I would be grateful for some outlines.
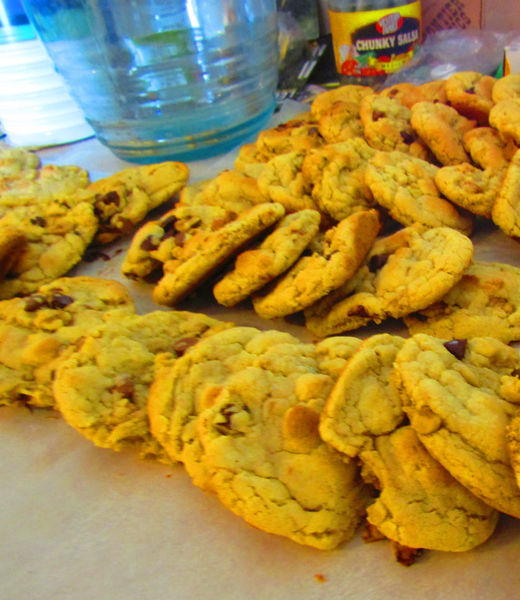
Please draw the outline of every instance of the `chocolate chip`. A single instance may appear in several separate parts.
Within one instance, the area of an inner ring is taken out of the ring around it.
[[[379,110],[374,110],[372,113],[372,117],[373,121],[376,121],[382,118],[385,118],[386,116],[387,115],[383,112]]]
[[[120,203],[120,198],[119,194],[115,191],[111,191],[106,194],[100,197],[99,200],[105,204],[114,204],[119,205]]]
[[[467,343],[467,339],[458,339],[446,342],[443,344],[446,349],[458,359],[460,360],[464,357],[466,349]]]
[[[219,218],[221,219],[216,219],[212,222],[211,227],[211,231],[216,231],[220,229],[228,223],[229,221],[223,218]]]
[[[405,566],[409,566],[413,565],[416,561],[424,552],[424,550],[419,548],[414,548],[402,545],[397,542],[392,541],[392,545],[396,559],[400,564]]]
[[[134,224],[130,219],[119,216],[117,223],[113,228],[113,232],[119,233],[123,235],[129,233],[133,230]]]
[[[218,423],[216,423],[215,427],[220,434],[227,435],[233,433],[237,434],[241,433],[239,431],[233,430],[232,423],[232,419],[234,415],[238,413],[243,411],[250,412],[248,407],[244,405],[238,407],[234,404],[229,403],[225,405],[220,409],[219,413],[224,420]]]
[[[140,246],[142,250],[147,251],[152,251],[157,249],[159,245],[158,241],[154,239],[153,235],[148,235],[143,241]]]
[[[390,254],[381,254],[379,255],[375,255],[370,258],[369,263],[369,268],[370,272],[376,272],[384,266],[388,260]]]
[[[400,133],[402,139],[405,144],[409,145],[413,143],[416,139],[416,137],[413,133],[402,131]]]
[[[176,216],[175,215],[171,215],[168,217],[163,219],[160,223],[161,226],[163,230],[171,229],[175,224],[178,220]]]
[[[34,225],[41,227],[43,227],[46,225],[46,221],[43,217],[39,216],[31,219],[30,222]]]
[[[126,378],[126,379],[115,385],[111,389],[112,392],[117,392],[122,396],[131,400],[132,400],[135,392],[135,388],[133,383],[130,378]]]
[[[474,87],[470,87],[465,90],[466,93],[471,94],[476,94],[476,91]]]
[[[26,301],[24,308],[25,312],[34,312],[38,310],[44,306],[46,306],[46,301],[45,297],[41,295],[36,294],[29,297]]]
[[[349,316],[356,316],[364,318],[369,318],[370,316],[367,312],[365,308],[362,306],[357,306],[349,312]]]
[[[74,302],[74,298],[64,294],[60,293],[54,293],[50,301],[50,307],[55,309],[59,309],[64,308]]]
[[[184,232],[178,232],[174,237],[176,245],[182,247],[184,244],[186,240],[186,233]]]

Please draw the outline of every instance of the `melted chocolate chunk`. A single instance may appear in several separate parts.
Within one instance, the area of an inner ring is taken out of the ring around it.
[[[105,204],[114,204],[119,205],[120,203],[120,198],[119,194],[115,191],[111,191],[106,194],[102,196],[102,197],[98,199]]]
[[[465,354],[467,343],[467,339],[458,339],[456,340],[449,341],[443,344],[446,349],[458,359],[462,360]]]
[[[64,308],[74,302],[74,298],[70,296],[60,293],[55,293],[52,297],[49,304],[50,308],[59,309]]]
[[[378,110],[374,110],[372,114],[372,117],[373,121],[376,121],[382,118],[385,118],[386,116],[387,115],[383,112]]]
[[[38,294],[34,294],[27,299],[24,308],[25,312],[34,312],[47,305],[46,300],[44,296]]]
[[[157,249],[159,245],[158,241],[154,239],[152,235],[150,235],[145,238],[141,244],[141,249],[145,251],[152,251]]]

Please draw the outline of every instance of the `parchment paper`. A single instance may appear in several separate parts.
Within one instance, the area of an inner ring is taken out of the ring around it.
[[[411,568],[397,564],[388,541],[365,544],[360,535],[333,552],[318,551],[252,528],[222,506],[215,497],[195,487],[180,465],[172,467],[138,460],[134,454],[97,448],[67,425],[57,413],[5,407],[0,410],[0,600],[317,600],[321,599],[384,600],[441,600],[511,600],[517,597],[520,584],[520,521],[503,516],[492,539],[472,552],[458,553],[426,552]],[[81,165],[89,170],[93,180],[128,166],[93,139],[39,152],[44,163]],[[86,273],[125,281],[142,312],[161,309],[151,301],[151,286],[124,280],[118,273],[128,238],[105,249],[108,259],[80,265],[71,274]],[[283,320],[263,321],[246,307],[231,311],[220,307],[205,294],[182,305],[185,309],[200,310],[241,324],[267,328],[282,328],[305,339],[309,336],[300,325]],[[481,223],[474,237],[476,258],[506,262],[520,267],[520,246],[488,223]],[[219,158],[190,164],[192,181],[216,175],[221,169],[233,167],[234,153]],[[353,332],[362,337],[384,329],[407,335],[402,323],[398,321]],[[275,119],[286,120],[299,106],[289,106]]]

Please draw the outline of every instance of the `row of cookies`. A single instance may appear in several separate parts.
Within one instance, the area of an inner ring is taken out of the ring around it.
[[[107,244],[132,231],[134,227],[144,219],[151,210],[171,199],[185,184],[190,174],[186,165],[178,162],[166,162],[155,165],[132,167],[110,176],[91,183],[85,169],[75,166],[41,165],[37,154],[24,149],[4,147],[0,152],[0,300],[27,294],[65,274],[83,258],[89,246]]]
[[[196,486],[215,494],[224,505],[254,527],[321,549],[332,549],[352,538],[365,518],[376,536],[392,540],[398,560],[410,564],[422,549],[459,552],[473,549],[491,537],[501,513],[520,518],[520,417],[518,411],[520,356],[516,350],[494,338],[448,341],[420,333],[408,339],[385,333],[362,339],[336,335],[316,343],[306,343],[285,332],[236,326],[192,312],[168,310],[137,315],[127,289],[117,282],[86,277],[69,277],[41,287],[36,294],[0,302],[0,366],[2,373],[1,403],[56,408],[70,425],[97,446],[119,450],[131,448],[141,456],[168,463],[182,463]]]
[[[319,230],[320,214],[311,208],[285,214],[278,203],[260,203],[250,209],[237,214],[220,206],[182,204],[182,192],[180,203],[162,217],[146,224],[134,236],[123,265],[123,273],[130,278],[145,279],[164,264],[164,274],[154,289],[154,297],[159,304],[174,304],[206,281],[209,275],[235,256],[234,267],[220,274],[212,292],[218,302],[229,308],[251,297],[255,312],[267,319],[280,318],[303,310],[306,327],[315,336],[324,337],[354,330],[370,323],[379,323],[389,318],[402,318],[412,333],[426,332],[443,337],[472,337],[481,333],[483,325],[493,325],[489,330],[506,343],[520,339],[519,299],[520,269],[504,264],[473,260],[474,249],[470,238],[453,228],[412,225],[387,235],[378,236],[382,224],[375,209],[355,212],[324,232]],[[251,242],[262,228],[269,232],[245,250],[240,250],[247,241]],[[190,260],[181,260],[186,251],[191,252]],[[264,220],[257,218],[263,212]]]

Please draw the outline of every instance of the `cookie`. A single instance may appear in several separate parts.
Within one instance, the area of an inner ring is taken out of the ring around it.
[[[416,307],[421,306],[425,308],[443,297],[461,278],[471,263],[473,255],[473,244],[469,238],[451,228],[438,228],[424,229],[416,226],[403,229],[387,237],[378,239],[372,247],[363,266],[351,281],[305,311],[305,325],[313,334],[322,337],[356,329],[373,321],[379,323],[386,318],[399,318],[421,309]]]
[[[89,184],[89,176],[87,171],[77,166],[68,166],[46,165],[38,169],[30,168],[29,172],[22,171],[18,176],[0,179],[0,217],[6,214],[14,208],[36,205],[41,205],[47,202],[59,201],[71,205],[84,200],[80,193],[86,189]]]
[[[507,438],[507,445],[512,467],[516,478],[517,483],[520,487],[520,413],[518,410],[511,419],[508,424],[506,432]]]
[[[320,434],[322,439],[341,452],[352,458],[359,456],[361,451],[374,449],[374,442],[379,436],[393,432],[405,418],[398,392],[391,383],[390,378],[395,357],[405,341],[402,337],[385,333],[371,336],[362,342],[345,366],[326,402],[320,417]]]
[[[266,201],[266,198],[259,188],[256,179],[233,169],[229,169],[220,172],[216,177],[190,185],[183,189],[179,198],[178,205],[183,206],[215,206],[237,213],[241,212]]]
[[[429,454],[420,441],[416,432],[409,426],[403,426],[388,434],[376,437],[373,449],[365,450],[361,453],[362,472],[365,479],[374,483],[379,492],[376,500],[367,507],[367,521],[386,537],[402,546],[413,548],[454,552],[460,552],[470,550],[485,542],[494,532],[498,519],[499,513],[477,498],[463,486]]]
[[[364,136],[369,145],[377,150],[392,151],[397,150],[426,160],[430,154],[427,147],[414,130],[411,124],[411,110],[396,98],[375,94],[362,98],[360,109],[360,116],[363,126]]]
[[[305,152],[312,148],[318,147],[322,145],[324,141],[320,134],[317,123],[313,122],[311,113],[306,113],[300,117],[296,117],[275,127],[261,131],[258,136],[256,142],[257,149],[261,156],[269,158],[290,152]]]
[[[490,111],[489,116],[489,124],[498,130],[498,131],[506,141],[510,139],[518,146],[520,146],[520,97],[502,100],[495,104]]]
[[[186,184],[189,174],[188,167],[183,163],[170,161],[156,164],[135,166],[91,183],[87,191],[99,221],[99,229],[95,239],[96,244],[107,244],[132,231],[135,225],[141,222],[150,211],[170,199]]]
[[[147,222],[137,230],[133,236],[121,267],[121,271],[124,276],[134,280],[145,279],[155,272],[162,271],[162,265],[169,260],[182,257],[184,247],[195,233],[200,236],[202,232],[206,232],[210,235],[224,225],[235,219],[239,214],[217,206],[198,204],[188,205],[178,204],[158,219]]]
[[[302,310],[339,287],[352,277],[365,258],[380,229],[380,220],[376,210],[358,212],[342,220],[339,224],[325,232],[319,250],[315,251],[309,256],[304,256],[297,261],[291,269],[280,278],[253,296],[253,308],[259,316],[269,319],[285,316]]]
[[[283,217],[285,213],[284,207],[277,203],[265,203],[257,205],[241,214],[235,219],[209,234],[205,232],[192,236],[188,243],[183,248],[183,252],[180,257],[166,261],[163,268],[164,274],[153,290],[153,299],[159,305],[174,306],[198,287],[220,268],[241,251],[259,235],[273,225]]]
[[[328,145],[344,141],[356,137],[361,137],[363,134],[363,125],[360,116],[360,105],[359,101],[353,102],[337,101],[323,114],[320,117],[318,121],[318,129],[322,137]]]
[[[512,142],[506,142],[500,135],[497,130],[491,127],[476,127],[466,133],[463,137],[463,144],[466,150],[475,164],[485,170],[490,169],[497,171],[506,168],[513,155],[517,148]]]
[[[492,208],[491,217],[494,223],[508,236],[515,239],[520,237],[520,150],[517,150],[509,164]]]
[[[135,312],[134,303],[127,289],[121,284],[115,281],[84,276],[60,278],[49,284],[40,287],[38,291],[24,298],[14,298],[0,302],[0,404],[6,405],[23,404],[39,407],[53,407],[52,381],[58,359],[87,334],[92,334],[107,321]]]
[[[492,98],[495,104],[504,100],[520,98],[520,74],[516,73],[511,73],[496,80],[492,90]]]
[[[473,256],[473,244],[468,237],[450,228],[442,227],[423,230],[411,227],[399,231],[374,245],[370,254],[370,263],[377,273],[375,287],[377,296],[381,298],[383,308],[388,315],[394,318],[399,318],[415,310],[428,306],[445,295],[461,278],[471,263]],[[383,267],[377,270],[383,261]],[[391,253],[386,255],[385,250]]]
[[[161,370],[150,395],[150,409],[152,429],[169,450],[173,458],[183,461],[195,484],[211,489],[225,506],[256,528],[287,537],[299,543],[330,550],[353,536],[367,501],[367,488],[359,482],[357,467],[353,461],[344,461],[320,439],[318,432],[319,413],[331,385],[331,378],[318,372],[314,344],[305,344],[286,333],[235,327],[202,341],[191,349],[172,368]]]
[[[290,268],[296,261],[318,232],[320,223],[320,214],[316,211],[308,209],[287,215],[277,223],[274,229],[257,245],[239,254],[236,259],[232,270],[225,274],[221,280],[214,286],[213,293],[216,299],[220,304],[230,307],[235,305],[242,301]]]
[[[453,107],[440,103],[425,101],[414,104],[411,109],[411,121],[412,127],[430,149],[437,160],[443,165],[457,164],[463,162],[469,162],[469,158],[462,145],[462,138],[465,133],[476,126],[476,121],[468,119],[457,112]]]
[[[357,85],[345,85],[319,93],[313,100],[311,104],[311,113],[316,120],[318,120],[333,107],[336,102],[341,102],[359,105],[363,97],[373,93],[373,89],[369,86]]]
[[[394,367],[395,383],[400,391],[404,408],[411,425],[430,454],[456,479],[479,499],[497,510],[518,518],[520,514],[520,493],[511,464],[506,438],[506,428],[517,409],[518,397],[508,400],[510,390],[517,396],[520,357],[517,350],[492,337],[478,337],[467,340],[448,341],[423,334],[417,334],[406,341],[396,358]]]
[[[304,178],[312,187],[311,195],[321,212],[327,215],[337,222],[359,211],[363,211],[375,207],[375,202],[365,179],[365,172],[368,161],[374,154],[374,150],[361,138],[355,137],[347,141],[329,146],[324,149],[307,154],[302,165],[302,174]]]
[[[36,153],[23,148],[19,148],[6,146],[0,146],[0,182],[9,179],[19,178],[30,179],[36,176],[37,169],[40,167],[40,158]]]
[[[66,203],[55,200],[29,206],[22,206],[10,209],[0,220],[0,229],[22,230],[26,241],[0,283],[0,299],[7,299],[19,295],[27,295],[37,290],[39,286],[48,283],[70,271],[82,258],[86,249],[92,241],[98,229],[98,220],[90,203],[82,202],[71,206]]]
[[[473,218],[459,210],[450,202],[441,196],[434,180],[439,168],[426,161],[398,151],[388,152],[378,151],[368,162],[365,172],[365,180],[369,187],[376,202],[388,210],[391,217],[403,225],[410,226],[416,223],[429,227],[440,227],[447,226],[466,234],[471,233],[473,226]]]
[[[258,186],[265,199],[282,204],[288,213],[306,209],[317,210],[317,206],[310,194],[311,188],[302,175],[302,167],[305,154],[300,152],[291,152],[274,157],[267,162],[258,179]]]
[[[447,104],[447,98],[445,88],[446,84],[446,80],[440,79],[436,79],[431,81],[420,84],[417,87],[419,93],[424,96],[424,100],[436,103],[440,103]]]
[[[467,269],[458,283],[441,299],[418,313],[405,316],[404,321],[411,334],[424,333],[446,339],[461,339],[479,337],[484,332],[506,343],[520,340],[520,269],[506,264],[481,261],[474,261]]]
[[[489,112],[493,106],[492,92],[496,81],[494,77],[477,72],[471,71],[461,71],[453,74],[446,80],[445,91],[448,103],[460,114],[471,120],[475,120],[478,125],[488,125]]]
[[[504,169],[500,170],[489,169],[485,171],[476,167],[469,163],[462,163],[455,165],[442,167],[435,174],[435,183],[441,194],[451,202],[475,215],[490,219],[493,206],[504,176]]]
[[[245,175],[257,179],[269,158],[260,153],[255,142],[247,144],[243,144],[239,149],[234,162],[234,170]]]
[[[387,317],[383,308],[382,299],[375,294],[375,274],[370,271],[367,265],[363,265],[352,278],[339,288],[308,307],[304,310],[305,326],[317,339],[358,329],[372,322],[379,324]]]
[[[421,101],[429,100],[431,98],[422,91],[421,90],[420,86],[407,82],[401,82],[384,88],[380,90],[379,95],[383,97],[398,100],[403,105],[409,108],[414,104]]]
[[[129,448],[137,452],[141,458],[151,458],[166,462],[171,462],[167,454],[150,432],[148,417],[148,392],[154,376],[153,368],[155,356],[163,352],[171,353],[173,359],[182,355],[188,348],[199,340],[232,325],[203,315],[186,311],[156,311],[141,315],[125,315],[108,323],[91,335],[87,335],[78,345],[77,349],[59,361],[53,385],[53,391],[57,407],[66,422],[97,446],[118,451]]]
[[[352,336],[332,336],[316,342],[316,353],[319,371],[329,375],[335,382],[341,374],[347,363],[359,347],[362,342],[359,338]]]

